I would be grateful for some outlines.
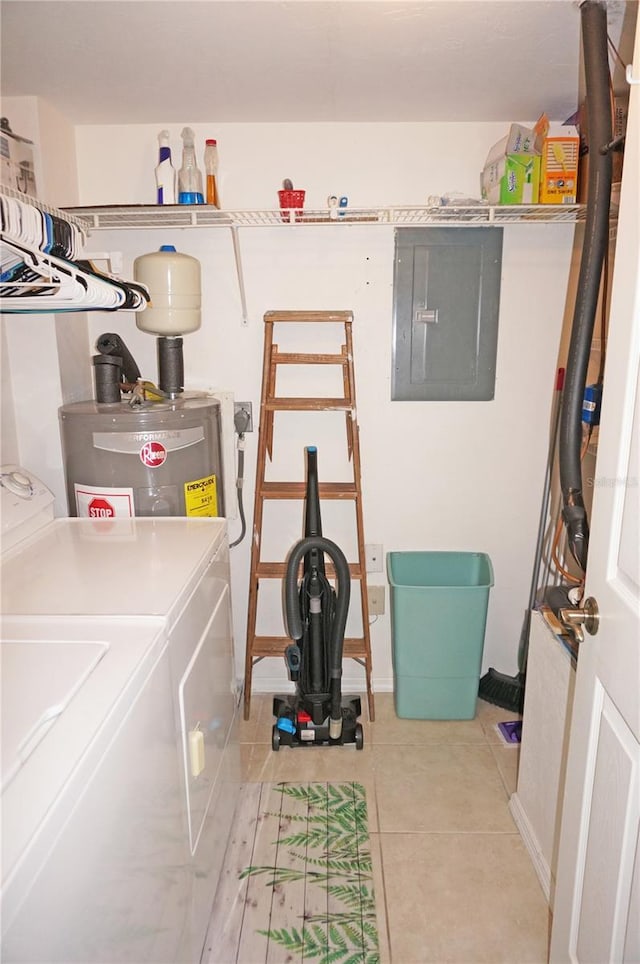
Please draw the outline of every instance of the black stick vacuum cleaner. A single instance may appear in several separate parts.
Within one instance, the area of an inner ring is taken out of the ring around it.
[[[288,634],[294,642],[285,648],[285,656],[290,678],[297,686],[294,694],[274,697],[273,712],[276,719],[272,733],[272,748],[277,751],[282,746],[339,746],[353,743],[358,750],[363,748],[363,727],[357,720],[361,713],[361,699],[356,696],[342,697],[341,683],[344,636],[350,597],[350,569],[342,550],[333,542],[322,537],[317,467],[317,448],[310,446],[306,448],[307,470],[305,521],[305,538],[296,543],[289,555],[285,577],[285,605]],[[335,591],[326,576],[325,554],[329,557],[335,568],[337,586]],[[303,561],[303,575],[298,587],[298,572]]]

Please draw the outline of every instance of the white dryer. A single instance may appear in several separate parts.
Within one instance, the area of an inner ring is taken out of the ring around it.
[[[234,675],[226,527],[224,519],[150,518],[94,520],[52,518],[50,493],[29,473],[12,465],[0,471],[3,551],[0,576],[2,592],[2,960],[103,964],[199,961],[239,788],[236,726],[238,699]]]

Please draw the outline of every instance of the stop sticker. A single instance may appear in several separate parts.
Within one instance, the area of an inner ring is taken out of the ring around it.
[[[99,497],[95,497],[88,503],[88,514],[89,518],[111,518],[115,517],[115,509],[107,499]]]
[[[79,518],[102,519],[113,519],[121,517],[131,518],[135,515],[133,488],[127,487],[93,486],[75,482],[74,487],[77,514]]]
[[[153,440],[144,443],[140,451],[140,458],[144,465],[151,467],[157,467],[163,464],[167,456],[167,452],[165,446],[161,443]]]

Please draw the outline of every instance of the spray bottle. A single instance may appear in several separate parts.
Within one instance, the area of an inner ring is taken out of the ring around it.
[[[157,203],[161,205],[166,204],[176,204],[175,181],[176,173],[171,160],[171,149],[169,145],[169,131],[163,130],[158,134],[159,148],[159,162],[155,170],[155,174],[157,187]]]
[[[197,165],[194,140],[194,131],[186,126],[181,133],[183,142],[182,165],[178,173],[178,204],[204,204],[202,175]]]

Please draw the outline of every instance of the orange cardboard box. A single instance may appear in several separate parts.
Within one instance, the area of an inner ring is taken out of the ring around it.
[[[536,123],[535,129],[541,155],[541,165],[539,195],[539,203],[548,204],[575,204],[577,199],[579,152],[579,135],[576,127],[561,125],[550,125],[545,114]]]

